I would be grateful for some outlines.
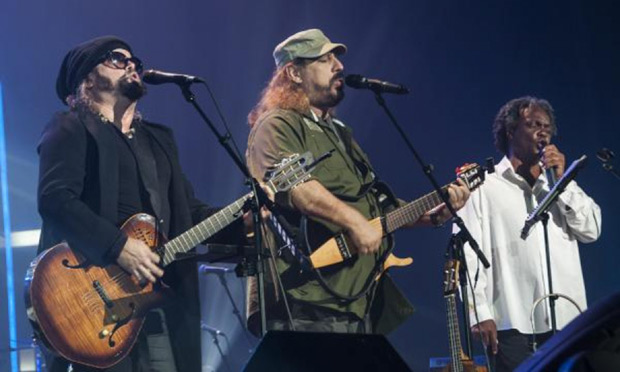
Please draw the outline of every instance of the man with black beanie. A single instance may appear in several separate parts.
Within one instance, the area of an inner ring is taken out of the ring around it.
[[[68,52],[62,63],[56,84],[57,95],[70,110],[55,114],[45,128],[39,145],[40,165],[38,192],[38,206],[43,222],[39,253],[64,240],[74,250],[96,265],[116,264],[140,281],[156,282],[164,275],[159,256],[140,240],[128,236],[118,227],[135,213],[144,212],[156,217],[161,232],[170,238],[179,235],[216,211],[195,198],[191,186],[182,173],[174,140],[170,128],[142,120],[136,109],[137,101],[147,92],[141,79],[142,64],[125,41],[113,36],[104,36],[83,43]],[[149,352],[146,331],[142,332],[130,354],[107,370],[112,371],[201,371],[200,319],[196,264],[194,260],[180,260],[166,267],[166,282],[176,290],[176,300],[165,308],[165,318],[174,357],[153,364],[152,357],[162,357]],[[218,236],[218,240],[230,242],[243,239],[242,223],[238,221]],[[66,371],[69,362],[59,357],[49,355],[47,368],[52,371]],[[74,364],[73,371],[92,370],[87,367]]]

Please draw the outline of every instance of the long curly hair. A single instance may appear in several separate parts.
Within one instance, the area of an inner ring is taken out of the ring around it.
[[[302,89],[301,84],[291,81],[285,69],[292,64],[300,66],[306,62],[300,59],[296,59],[281,67],[276,69],[270,81],[261,93],[260,100],[248,115],[248,122],[251,128],[265,112],[277,109],[293,110],[302,113],[309,111],[310,105],[309,100],[306,94]]]
[[[525,96],[519,98],[513,99],[506,103],[499,111],[494,121],[493,128],[493,132],[495,140],[495,145],[498,151],[506,155],[508,154],[509,146],[508,134],[513,132],[522,118],[523,113],[525,109],[529,109],[536,108],[544,111],[550,120],[552,135],[557,135],[557,129],[554,112],[553,108],[547,100],[531,96]]]

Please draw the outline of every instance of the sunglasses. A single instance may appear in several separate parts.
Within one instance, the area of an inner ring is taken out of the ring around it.
[[[139,74],[141,74],[143,70],[143,63],[139,58],[135,57],[126,57],[123,53],[116,51],[108,51],[101,59],[100,63],[104,63],[109,67],[119,69],[124,69],[128,66],[129,62],[133,63],[135,67],[135,71]]]

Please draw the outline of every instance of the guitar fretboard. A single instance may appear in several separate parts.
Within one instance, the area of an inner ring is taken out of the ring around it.
[[[409,203],[406,205],[386,214],[385,219],[387,229],[386,233],[390,233],[409,223],[417,221],[418,219],[428,211],[434,208],[443,202],[443,201],[436,191],[425,195],[418,199]],[[448,186],[446,184],[441,190],[445,192]]]
[[[164,245],[164,252],[163,265],[166,266],[175,260],[177,254],[183,253],[187,252],[205,240],[209,238],[229,225],[243,214],[243,206],[247,200],[253,196],[252,191],[231,204],[207,218],[195,226]]]
[[[446,304],[447,322],[448,331],[451,362],[451,371],[456,372],[463,372],[463,365],[461,357],[461,344],[458,318],[456,308],[456,303],[455,294],[444,296]]]

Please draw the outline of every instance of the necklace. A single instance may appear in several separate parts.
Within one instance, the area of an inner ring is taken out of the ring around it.
[[[127,137],[129,139],[133,139],[136,132],[134,127],[132,126],[126,131],[122,131],[121,129],[121,133]],[[103,115],[101,113],[97,113],[98,116],[101,121],[106,124],[110,124],[116,126],[113,122],[108,119]]]
[[[128,131],[124,132],[121,132],[129,139],[133,139],[135,134],[135,129],[132,125],[132,127],[130,127]]]

